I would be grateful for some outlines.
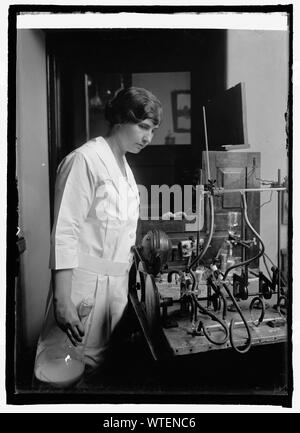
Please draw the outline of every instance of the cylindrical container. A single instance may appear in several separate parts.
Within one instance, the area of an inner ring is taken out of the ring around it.
[[[200,298],[205,297],[207,293],[207,286],[205,276],[205,269],[203,269],[199,268],[201,269],[196,269],[195,274],[196,278],[197,290],[197,297]]]
[[[238,212],[228,212],[228,218],[227,223],[228,221],[228,226],[229,228],[233,228],[237,226],[238,226]]]
[[[227,262],[228,254],[225,252],[221,252],[220,255],[220,269],[222,273],[225,273],[227,266]]]

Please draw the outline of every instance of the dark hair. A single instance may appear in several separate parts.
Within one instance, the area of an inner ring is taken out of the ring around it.
[[[120,123],[128,123],[126,122],[138,123],[148,118],[152,120],[155,125],[161,124],[162,106],[159,100],[149,91],[143,88],[135,87],[130,87],[128,88],[123,88],[117,92],[111,100],[106,104],[105,111],[105,117],[111,126]]]

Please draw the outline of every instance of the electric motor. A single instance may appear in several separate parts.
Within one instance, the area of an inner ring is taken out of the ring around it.
[[[144,260],[148,268],[148,271],[152,273],[154,276],[158,274],[167,262],[171,253],[172,249],[172,245],[171,241],[165,232],[157,229],[154,229],[149,231],[143,238],[141,244],[141,253]]]

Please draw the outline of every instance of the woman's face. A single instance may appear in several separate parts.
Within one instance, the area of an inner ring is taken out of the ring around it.
[[[138,123],[126,123],[122,124],[119,131],[122,137],[121,140],[121,145],[124,151],[137,154],[138,153],[149,144],[151,143],[154,133],[158,126],[153,124],[152,119],[146,119]]]

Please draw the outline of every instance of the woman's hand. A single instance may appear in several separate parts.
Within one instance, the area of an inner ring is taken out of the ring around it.
[[[54,312],[56,321],[58,325],[68,336],[73,345],[76,346],[77,344],[82,342],[82,338],[84,335],[84,329],[80,319],[78,315],[76,307],[70,299],[54,299]]]
[[[72,269],[65,269],[63,270],[58,270],[54,271],[54,297],[53,295],[54,312],[55,318],[58,325],[68,336],[74,346],[81,342],[84,335],[84,328],[78,315],[77,309],[71,299],[70,292],[71,294],[71,287]]]

